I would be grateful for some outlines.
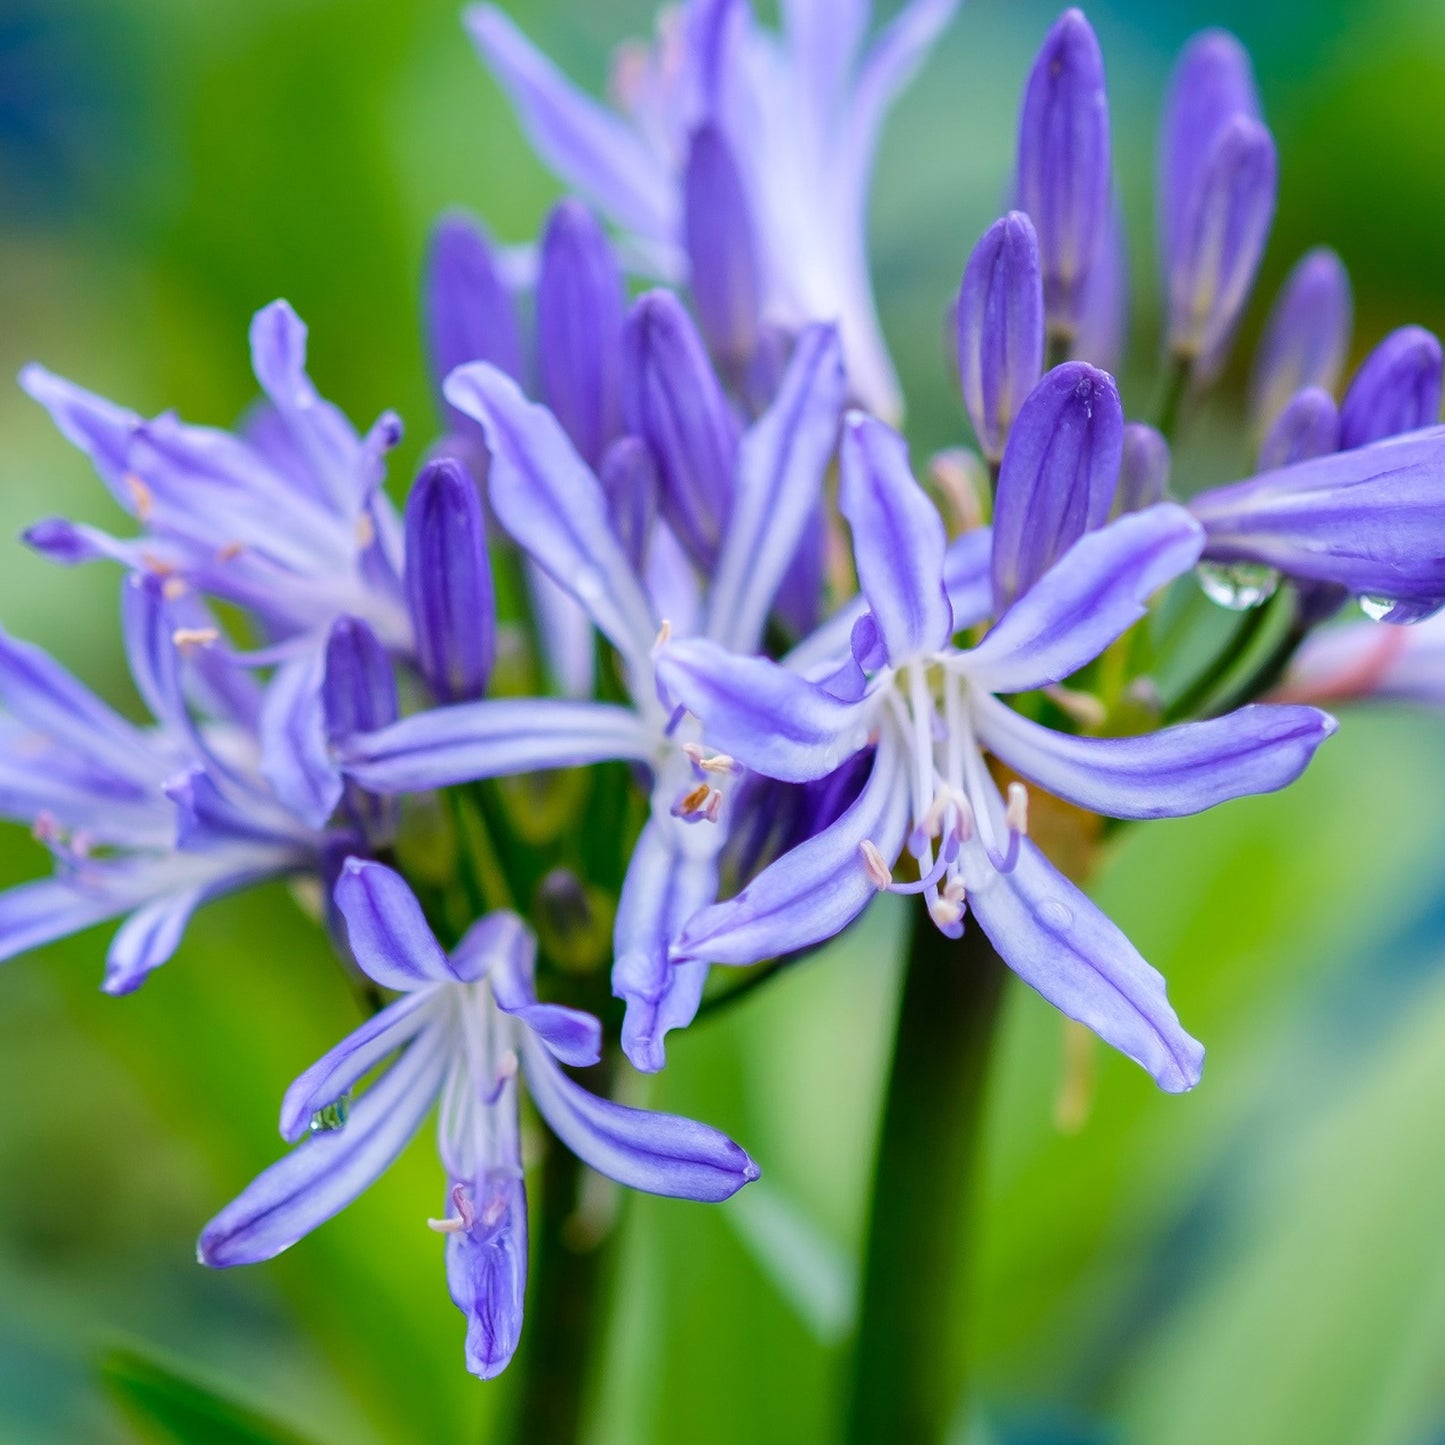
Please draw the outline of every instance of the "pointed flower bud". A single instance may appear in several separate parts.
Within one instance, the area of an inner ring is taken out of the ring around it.
[[[727,367],[743,368],[756,348],[761,301],[761,284],[754,231],[748,200],[732,150],[719,127],[706,123],[693,134],[687,160],[684,184],[684,236],[689,266],[690,285],[703,330],[714,355]]]
[[[477,699],[484,693],[495,655],[495,607],[481,501],[476,483],[459,461],[445,457],[424,467],[407,501],[405,516],[406,547],[405,590],[416,640],[416,664],[439,703]]]
[[[1442,348],[1436,336],[1419,326],[1405,326],[1388,335],[1362,363],[1346,393],[1340,409],[1340,447],[1347,450],[1402,433],[1434,425],[1440,418],[1442,395]]]
[[[599,474],[613,526],[635,568],[642,571],[657,511],[658,479],[651,453],[645,443],[633,436],[623,436],[613,443],[604,457]]]
[[[333,741],[395,723],[399,714],[398,695],[391,659],[371,628],[362,620],[342,616],[332,625],[326,644],[322,696],[327,736]],[[396,800],[370,794],[349,780],[344,791],[347,806],[370,839],[377,841],[390,837],[395,828]]]
[[[623,402],[627,428],[648,443],[658,470],[661,512],[699,564],[710,565],[715,558],[730,496],[737,443],[736,424],[694,324],[676,297],[666,291],[653,291],[638,299],[625,326],[623,350]]]
[[[1293,398],[1275,420],[1261,445],[1258,460],[1260,470],[1269,470],[1329,454],[1340,448],[1340,411],[1329,393],[1319,387],[1307,387]]]
[[[1044,312],[1038,241],[1034,226],[1026,214],[1015,210],[992,225],[977,244],[965,268],[956,311],[958,365],[964,402],[985,456],[996,465],[1001,458],[1010,427],[1022,404],[1042,375],[1044,356]]]
[[[1348,350],[1352,323],[1352,295],[1347,272],[1335,251],[1322,246],[1307,253],[1290,273],[1271,311],[1255,358],[1250,387],[1250,408],[1256,428],[1265,431],[1299,392],[1311,387],[1333,392]]]
[[[1027,81],[1020,118],[1015,195],[1017,206],[1028,213],[1038,231],[1047,319],[1050,333],[1068,339],[1075,335],[1082,315],[1083,289],[1096,260],[1108,220],[1111,184],[1108,106],[1103,61],[1097,38],[1080,10],[1071,8],[1060,17],[1048,34]]]
[[[463,213],[444,215],[432,232],[425,264],[424,299],[427,354],[437,395],[448,372],[467,361],[486,360],[520,380],[522,372],[522,351],[515,300],[500,274],[492,244],[481,226]],[[467,426],[475,425],[453,414]]]
[[[1272,223],[1276,198],[1276,152],[1271,134],[1259,121],[1237,114],[1222,127],[1198,174],[1196,186],[1179,235],[1177,248],[1168,257],[1170,347],[1175,356],[1193,362],[1196,379],[1210,380],[1222,364],[1236,324],[1249,295]]]
[[[543,399],[562,424],[578,451],[590,466],[597,467],[607,445],[620,431],[619,380],[620,340],[624,311],[624,287],[619,265],[605,233],[584,204],[568,199],[554,207],[543,238],[536,296],[536,337],[539,380]]]
[[[1124,426],[1118,492],[1118,509],[1120,513],[1141,511],[1164,500],[1170,474],[1171,454],[1167,441],[1155,428],[1143,423],[1129,423]]]
[[[1124,424],[1121,403],[1113,377],[1082,362],[1069,362],[1047,373],[1025,402],[1011,431],[1000,469],[993,523],[992,576],[996,609],[1001,613],[1085,533],[1103,525],[1110,515],[1121,463]]]

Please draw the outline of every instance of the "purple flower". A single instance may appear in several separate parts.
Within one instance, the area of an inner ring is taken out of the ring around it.
[[[1023,777],[1082,808],[1122,818],[1177,816],[1292,782],[1335,724],[1314,709],[1258,707],[1141,737],[1084,739],[1041,728],[997,699],[1059,683],[1089,663],[1144,614],[1149,595],[1196,562],[1203,540],[1199,527],[1182,508],[1164,503],[1084,534],[1006,610],[978,647],[959,649],[952,637],[990,614],[989,593],[946,587],[944,527],[910,473],[903,440],[877,422],[854,413],[845,427],[841,505],[852,527],[859,578],[868,609],[852,625],[852,669],[821,686],[767,659],[730,654],[704,638],[672,642],[658,656],[659,679],[700,721],[706,742],[770,778],[799,781],[823,777],[866,749],[874,755],[869,779],[840,819],[772,864],[738,894],[690,919],[673,958],[745,964],[811,945],[845,928],[880,889],[923,894],[934,923],[956,937],[970,908],[1007,964],[1054,1003],[1147,1068],[1165,1090],[1185,1090],[1198,1081],[1203,1051],[1180,1027],[1159,976],[1093,904],[1055,870],[1027,837],[1028,797],[1024,783],[1010,783],[1006,798],[984,761],[984,749]],[[897,883],[893,874],[906,850],[918,881]],[[994,532],[994,563],[1004,539]]]
[[[1255,357],[1250,386],[1250,408],[1257,430],[1265,432],[1299,391],[1312,387],[1331,393],[1338,382],[1349,346],[1352,322],[1352,296],[1347,272],[1337,254],[1324,246],[1309,251],[1292,270],[1271,310]]]
[[[1259,563],[1298,580],[1336,584],[1362,599],[1376,620],[1414,622],[1445,604],[1445,429],[1439,427],[1288,465],[1193,497],[1189,507],[1206,531],[1205,557],[1218,563]]]
[[[1160,224],[1169,319],[1169,346],[1175,356],[1190,361],[1197,379],[1208,380],[1217,373],[1254,280],[1272,222],[1276,190],[1276,158],[1273,140],[1261,121],[1248,55],[1233,37],[1219,30],[1197,35],[1184,49],[1174,73],[1166,103],[1161,145]]]
[[[1297,462],[1328,455],[1340,449],[1341,413],[1328,391],[1312,385],[1300,391],[1280,410],[1261,443],[1256,463],[1261,470],[1271,470]]]
[[[920,65],[957,7],[957,0],[913,0],[865,47],[871,8],[866,0],[801,0],[784,8],[785,30],[777,37],[760,27],[745,0],[694,0],[660,24],[656,45],[623,47],[613,77],[614,111],[583,94],[490,3],[471,7],[465,20],[479,51],[512,101],[533,144],[546,163],[624,233],[632,256],[650,275],[679,284],[694,272],[705,325],[729,353],[746,331],[747,295],[756,288],[759,319],[794,334],[819,321],[839,324],[851,385],[870,407],[890,416],[901,408],[896,379],[878,326],[867,268],[866,209],[874,150],[888,109]],[[732,191],[732,167],[743,206],[715,216],[704,235],[700,199]]]
[[[684,1118],[621,1106],[578,1087],[557,1065],[593,1065],[600,1058],[601,1028],[589,1014],[537,1001],[533,979],[534,941],[520,918],[496,912],[477,921],[450,956],[442,950],[402,877],[382,865],[352,858],[344,865],[335,893],[357,963],[373,982],[400,995],[301,1075],[288,1090],[281,1111],[281,1135],[300,1146],[265,1172],[204,1228],[197,1252],[202,1263],[221,1268],[271,1259],[352,1202],[388,1168],[439,1101],[439,1148],[449,1185],[442,1217],[427,1222],[446,1239],[446,1271],[452,1299],[467,1318],[466,1361],[473,1374],[490,1379],[507,1367],[520,1337],[527,1265],[527,1219],[518,1112],[519,1079],[525,1082],[538,1111],[559,1140],[592,1167],[623,1184],[660,1195],[711,1202],[725,1200],[760,1173],[744,1151],[714,1129]],[[350,1091],[388,1058],[391,1062],[352,1106]]]
[[[985,457],[997,466],[1015,416],[1043,373],[1045,339],[1044,304],[1037,234],[1028,216],[1016,210],[993,224],[980,240],[965,267],[956,310],[957,359],[964,402]]]
[[[525,699],[485,701],[432,710],[341,743],[341,765],[352,779],[374,792],[393,793],[440,787],[471,779],[617,759],[640,765],[650,774],[651,809],[622,889],[615,931],[614,991],[628,1002],[622,1045],[638,1068],[661,1068],[664,1034],[691,1021],[700,1000],[707,964],[675,969],[666,952],[688,918],[718,894],[719,855],[727,837],[734,768],[729,759],[702,747],[695,732],[659,694],[652,657],[659,634],[699,632],[722,647],[747,652],[757,647],[821,497],[845,397],[837,335],[821,326],[801,335],[774,404],[742,435],[724,478],[711,451],[705,468],[690,448],[712,440],[705,426],[679,433],[683,467],[726,488],[725,514],[706,591],[664,519],[656,520],[641,571],[613,525],[608,494],[549,410],[527,402],[513,381],[486,364],[463,367],[448,380],[448,400],[482,425],[491,457],[490,498],[499,522],[548,578],[574,598],[617,651],[632,705]],[[838,640],[833,666],[846,656],[846,635]]]
[[[64,435],[88,454],[114,499],[141,525],[141,536],[125,540],[58,519],[40,523],[25,535],[30,545],[62,564],[111,557],[135,571],[155,571],[250,611],[276,640],[321,635],[341,614],[363,618],[390,649],[410,647],[410,621],[401,595],[401,522],[382,490],[385,454],[401,437],[401,425],[393,413],[384,414],[365,437],[359,436],[339,410],[318,395],[305,370],[306,328],[284,300],[258,311],[251,326],[252,365],[266,397],[238,434],[183,423],[169,412],[147,421],[32,364],[21,373],[22,386],[46,407]]]
[[[1116,506],[1119,511],[1130,512],[1143,510],[1164,500],[1168,485],[1171,466],[1171,453],[1168,443],[1156,429],[1143,423],[1126,423],[1123,430]]]
[[[1028,214],[1037,230],[1049,335],[1072,343],[1082,322],[1086,290],[1110,226],[1111,185],[1109,119],[1103,60],[1096,36],[1080,9],[1068,9],[1046,36],[1026,84],[1020,117],[1015,192],[1016,205]]]
[[[260,769],[259,728],[264,707],[262,692],[217,645],[219,634],[193,595],[169,601],[170,587],[155,576],[137,575],[124,582],[122,603],[126,650],[135,684],[155,719],[155,727],[141,728],[123,719],[38,648],[0,634],[0,813],[32,824],[55,858],[55,876],[0,892],[0,958],[8,958],[114,917],[127,916],[108,949],[104,988],[112,994],[130,992],[173,954],[195,909],[211,899],[271,877],[322,871],[333,840],[284,809]]]
[[[1411,627],[1381,627],[1370,621],[1357,621],[1321,630],[1311,635],[1294,660],[1280,695],[1290,700],[1333,704],[1358,701],[1401,702],[1445,710],[1445,614],[1438,614]]]

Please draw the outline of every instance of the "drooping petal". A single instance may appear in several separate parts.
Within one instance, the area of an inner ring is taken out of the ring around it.
[[[623,337],[623,404],[627,427],[647,444],[657,465],[661,513],[700,566],[713,565],[731,502],[737,446],[737,424],[690,317],[672,292],[652,291],[639,298],[628,317]]]
[[[709,604],[708,635],[736,651],[750,652],[760,644],[777,592],[824,494],[826,473],[836,445],[846,386],[837,334],[832,326],[810,327],[799,339],[774,403],[746,434],[739,447],[733,497],[713,578]]]
[[[404,582],[415,637],[417,665],[439,703],[476,700],[484,693],[495,656],[495,604],[481,500],[475,481],[459,461],[445,458],[430,462],[419,474],[405,505],[406,555]]]
[[[1109,119],[1103,60],[1097,38],[1081,11],[1071,8],[1059,18],[1044,41],[1027,81],[1020,115],[1015,195],[1017,205],[1031,217],[1038,233],[1049,332],[1070,339],[1078,329],[1084,288],[1097,259],[1108,219],[1111,194]]]
[[[678,1116],[631,1108],[594,1095],[567,1078],[546,1051],[528,1035],[523,1037],[523,1060],[527,1086],[540,1114],[561,1141],[591,1167],[626,1186],[661,1195],[710,1202],[725,1200],[761,1173],[740,1147],[709,1126]]]
[[[1104,738],[1070,736],[1033,723],[994,698],[976,697],[972,703],[979,740],[1008,766],[1055,795],[1095,813],[1118,818],[1177,817],[1199,812],[1234,798],[1275,791],[1290,784],[1304,771],[1318,746],[1336,730],[1336,720],[1312,707],[1252,705],[1218,718],[1175,726],[1140,736]]]
[[[708,969],[707,962],[671,963],[668,951],[689,918],[716,898],[718,887],[717,847],[693,838],[694,825],[654,816],[645,826],[634,849],[620,895],[616,923],[612,990],[627,1005],[622,1030],[622,1048],[635,1068],[653,1073],[665,1066],[665,1034],[691,1023],[699,1005]]]
[[[866,746],[875,709],[869,702],[846,702],[770,659],[736,654],[700,637],[671,643],[660,651],[656,664],[659,683],[669,697],[699,718],[709,746],[731,755],[750,768],[779,780],[799,782],[822,777],[835,770],[848,756]]]
[[[1436,427],[1288,466],[1194,497],[1189,506],[1207,532],[1206,556],[1214,560],[1259,562],[1292,577],[1340,585],[1356,595],[1380,599],[1376,612],[1399,622],[1416,620],[1445,601],[1445,429]]]
[[[526,1195],[519,1165],[515,1174],[504,1170],[489,1170],[476,1187],[473,1227],[448,1234],[446,1260],[449,1294],[467,1319],[466,1360],[468,1371],[482,1379],[493,1379],[507,1367],[518,1345],[522,1327],[528,1260]]]
[[[700,911],[688,924],[673,951],[676,960],[705,959],[718,964],[747,965],[809,947],[839,933],[863,911],[878,891],[863,862],[859,845],[870,841],[889,863],[901,852],[908,825],[910,804],[906,765],[901,746],[885,731],[879,745],[872,772],[856,800],[836,822],[773,862],[735,897]]]
[[[420,1034],[390,1069],[353,1105],[343,1128],[312,1134],[259,1177],[207,1225],[199,1238],[198,1259],[212,1268],[254,1263],[274,1257],[352,1202],[384,1172],[411,1139],[435,1100],[447,1061],[448,1032],[442,1026]]]
[[[445,385],[448,401],[483,424],[491,457],[489,492],[497,516],[509,533],[563,587],[572,593],[633,666],[645,671],[644,660],[657,632],[646,597],[608,518],[606,497],[557,421],[546,409],[528,402],[514,382],[486,363],[473,363],[454,371]]]
[[[896,664],[943,646],[953,632],[954,620],[942,577],[947,539],[937,510],[912,475],[905,440],[885,425],[856,411],[845,422],[841,456],[840,508],[850,525],[861,590],[879,627],[889,659]]]
[[[558,699],[500,699],[458,704],[414,714],[376,733],[359,735],[338,743],[339,764],[345,774],[375,793],[398,793],[423,791],[483,778],[583,765],[610,760],[649,762],[656,748],[656,735],[636,712],[618,706]]]
[[[620,432],[620,369],[624,295],[620,268],[606,235],[584,204],[568,198],[554,208],[542,240],[540,269],[535,294],[537,362],[541,396],[566,431],[583,460],[592,468],[599,467],[605,448]]]
[[[1278,414],[1261,443],[1257,463],[1261,470],[1268,471],[1300,461],[1331,454],[1340,448],[1341,420],[1339,409],[1328,392],[1318,387],[1310,387],[1298,392]]]
[[[392,1002],[361,1025],[304,1072],[289,1086],[281,1107],[279,1132],[287,1142],[295,1143],[312,1131],[313,1118],[318,1112],[340,1100],[379,1063],[412,1041],[422,1030],[439,1018],[438,997],[433,989],[422,988]]]
[[[1266,432],[1296,393],[1312,386],[1331,393],[1339,379],[1350,342],[1353,305],[1348,275],[1337,253],[1325,246],[1309,251],[1292,270],[1272,308],[1255,356],[1250,385],[1250,409],[1257,431]]]
[[[153,971],[173,956],[195,911],[210,895],[210,890],[199,886],[165,894],[132,913],[115,935],[107,952],[103,990],[114,997],[136,990]]]
[[[570,186],[588,198],[618,224],[651,239],[672,238],[676,225],[676,200],[669,176],[639,137],[620,117],[593,101],[570,82],[545,55],[535,48],[497,6],[481,3],[464,11],[464,22],[481,55],[511,99],[532,144],[544,161]]]
[[[1068,1016],[1086,1025],[1105,1041],[1142,1065],[1165,1091],[1186,1092],[1200,1081],[1204,1049],[1184,1031],[1167,997],[1164,978],[1142,958],[1125,936],[1085,895],[1059,874],[1030,841],[1023,841],[1016,867],[1011,873],[992,873],[986,885],[969,891],[969,905],[1002,958],[1015,973]]]
[[[126,511],[133,514],[137,507],[137,492],[126,481],[130,443],[142,420],[136,413],[118,406],[33,363],[22,369],[19,380],[22,389],[44,406],[64,437],[88,456],[108,489]]]
[[[1037,581],[1080,537],[1107,521],[1114,500],[1123,448],[1123,409],[1113,377],[1082,362],[1068,362],[1050,371],[1026,398],[1009,436],[999,474],[993,522],[993,571],[995,608],[999,613]]]
[[[81,887],[62,876],[23,883],[0,892],[0,962],[83,930],[125,912],[136,905],[137,899],[128,894]]]
[[[1016,210],[993,224],[977,244],[965,268],[958,300],[956,323],[957,356],[963,399],[985,457],[997,464],[1015,416],[1042,375],[1044,360],[1044,309],[1037,234],[1027,214]]]
[[[1144,615],[1151,594],[1196,563],[1204,544],[1203,532],[1183,508],[1167,503],[1119,518],[1100,530],[1086,534],[1016,602],[976,648],[960,657],[960,669],[984,691],[1002,693],[1026,692],[1066,678],[1093,659]]]
[[[369,978],[386,988],[409,992],[431,985],[456,983],[461,981],[433,933],[412,890],[397,872],[375,861],[350,856],[344,864],[334,890],[334,901],[345,921],[348,941],[356,962]]]
[[[1402,433],[1436,425],[1441,418],[1442,372],[1445,368],[1440,342],[1432,333],[1418,326],[1405,326],[1387,336],[1367,357],[1351,382],[1340,407],[1340,447],[1347,450]]]
[[[721,128],[711,123],[700,126],[691,137],[684,175],[684,238],[688,259],[689,283],[710,348],[724,365],[743,366],[756,346],[760,318],[762,285],[754,226],[747,193],[726,135]]]

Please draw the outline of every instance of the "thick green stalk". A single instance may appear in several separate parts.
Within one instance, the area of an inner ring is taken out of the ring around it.
[[[846,1439],[853,1445],[939,1445],[965,1399],[970,1367],[964,1322],[976,1270],[970,1235],[979,1181],[978,1146],[990,1055],[1006,969],[976,922],[958,943],[943,938],[919,908],[907,964],[876,1166]]]
[[[556,1139],[550,1139],[542,1166],[540,1209],[534,1213],[533,1267],[526,1298],[521,1397],[514,1439],[519,1442],[572,1445],[580,1439],[592,1368],[604,1342],[604,1320],[610,1232],[598,1239],[579,1215],[585,1166]]]

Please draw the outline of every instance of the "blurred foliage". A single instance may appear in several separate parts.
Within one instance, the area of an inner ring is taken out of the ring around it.
[[[1097,884],[1103,903],[1167,975],[1182,1016],[1211,1049],[1204,1086],[1183,1100],[1157,1095],[1139,1070],[1100,1050],[1085,1127],[1065,1134],[1053,1122],[1065,1055],[1059,1018],[1021,987],[1011,994],[992,1104],[982,1280],[972,1323],[981,1362],[981,1409],[959,1436],[996,1445],[1423,1442],[1445,1436],[1445,1163],[1436,1122],[1445,1087],[1444,734],[1435,719],[1354,715],[1290,793],[1127,833]],[[317,381],[361,423],[395,405],[412,428],[393,478],[402,486],[433,425],[415,322],[418,265],[430,217],[449,203],[474,206],[506,240],[527,238],[554,192],[461,35],[455,0],[8,0],[0,5],[0,354],[11,373],[30,356],[130,404],[224,423],[250,399],[244,326],[256,306],[285,293],[311,325]],[[444,1184],[428,1139],[345,1215],[268,1267],[214,1274],[193,1264],[197,1227],[280,1151],[275,1112],[288,1080],[354,1023],[354,1001],[313,925],[280,887],[208,909],[175,962],[132,999],[101,998],[99,937],[89,935],[5,966],[0,990],[0,1438],[45,1443],[132,1439],[104,1392],[97,1362],[119,1345],[174,1362],[175,1375],[321,1443],[481,1440],[509,1406],[511,1383],[477,1384],[461,1368],[462,1321],[445,1296],[440,1241],[424,1227]],[[852,938],[672,1045],[670,1070],[636,1096],[702,1116],[740,1138],[766,1169],[760,1197],[713,1209],[645,1198],[619,1200],[618,1290],[594,1398],[598,1442],[829,1440],[894,995],[897,910],[881,906]],[[1339,247],[1358,287],[1359,352],[1400,321],[1445,322],[1445,273],[1436,259],[1445,195],[1445,19],[1430,0],[1114,3],[1091,8],[1111,66],[1120,174],[1136,268],[1136,362],[1122,378],[1133,411],[1147,406],[1152,345],[1152,123],[1172,50],[1194,27],[1229,23],[1252,48],[1282,155],[1282,199],[1265,289],[1316,239]],[[965,431],[944,360],[940,315],[969,248],[1006,188],[1018,87],[1051,8],[973,0],[891,127],[879,165],[874,260],[886,324],[911,398],[915,447],[958,441]],[[0,614],[122,701],[113,573],[56,571],[9,544],[0,573]],[[9,534],[48,511],[111,520],[85,464],[15,389],[0,395],[0,527]],[[608,44],[648,23],[644,3],[508,5],[572,70],[600,84]],[[1223,404],[1195,429],[1190,467],[1219,480],[1246,461],[1230,400],[1244,368],[1234,367]],[[4,880],[39,872],[41,852],[15,830],[0,856]]]

